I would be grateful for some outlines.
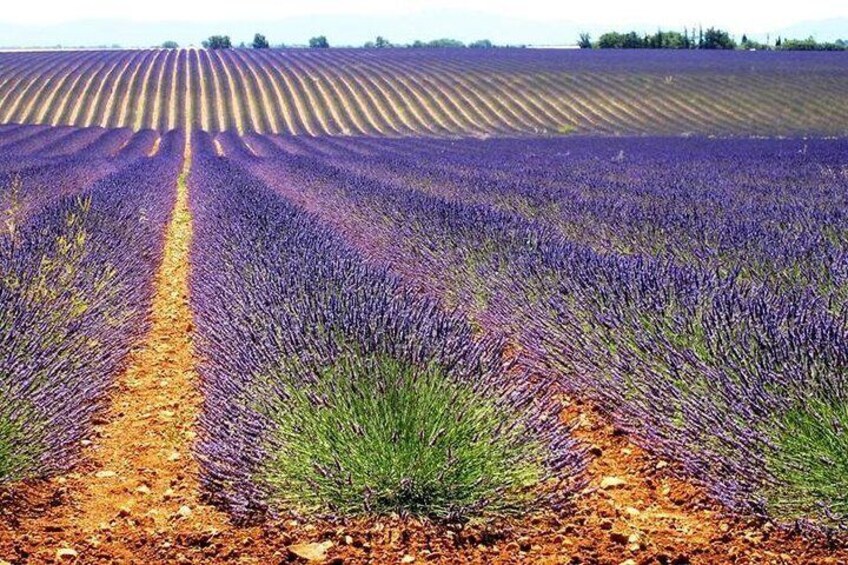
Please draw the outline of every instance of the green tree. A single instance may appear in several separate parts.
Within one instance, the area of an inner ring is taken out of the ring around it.
[[[462,48],[466,45],[461,41],[455,39],[445,38],[424,42],[420,40],[415,40],[411,47],[416,48]]]
[[[265,36],[259,33],[256,33],[252,42],[251,46],[255,49],[266,49],[270,47],[270,45]]]
[[[326,37],[322,35],[323,36],[319,36],[313,37],[309,39],[309,48],[329,48],[330,46]]]
[[[177,49],[179,46],[177,42],[170,40],[169,40],[162,43],[161,47],[165,49]]]
[[[615,32],[608,32],[601,35],[598,41],[597,46],[602,49],[621,48],[623,44],[622,34]]]
[[[214,35],[205,40],[202,42],[202,46],[207,49],[228,49],[232,48],[232,45],[230,37],[226,35]]]
[[[468,45],[469,48],[493,48],[494,46],[490,40],[486,39],[480,39],[482,40],[477,40],[470,43]]]
[[[818,42],[811,36],[806,39],[784,39],[781,44],[777,46],[778,49],[788,51],[841,51],[845,50],[844,42],[837,41],[835,42]]]
[[[735,41],[730,36],[728,32],[716,28],[710,27],[704,33],[701,48],[706,49],[734,49],[736,45]]]
[[[598,43],[598,47],[604,49],[616,48],[621,49],[629,49],[642,48],[646,47],[646,40],[639,36],[634,30],[628,33],[624,34],[616,32],[609,32],[600,36]]]
[[[682,49],[687,47],[687,38],[681,33],[672,31],[666,32],[659,30],[656,33],[648,37],[645,42],[645,47],[657,49]]]
[[[592,49],[591,35],[587,33],[580,33],[578,42],[578,46],[582,49]]]

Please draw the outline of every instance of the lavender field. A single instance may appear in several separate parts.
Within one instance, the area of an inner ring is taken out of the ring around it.
[[[0,212],[3,222],[0,238],[0,344],[0,385],[0,482],[65,470],[77,460],[79,442],[91,433],[91,420],[102,406],[105,391],[136,340],[144,333],[146,313],[152,293],[152,274],[158,264],[183,143],[181,133],[173,132],[164,137],[155,156],[147,156],[151,135],[123,130],[42,130],[13,142],[22,128],[4,129],[3,191],[0,195]]]
[[[821,499],[839,472],[818,484],[796,484],[798,473],[819,474],[844,455],[846,344],[848,249],[844,201],[848,184],[844,141],[629,139],[446,141],[308,140],[254,136],[243,139],[222,135],[219,144],[226,157],[241,162],[281,195],[315,214],[374,262],[385,266],[469,316],[483,332],[506,332],[522,348],[522,362],[543,372],[569,393],[592,397],[648,446],[678,461],[732,508],[838,526],[842,498]],[[790,445],[801,431],[810,434],[804,446]],[[826,427],[805,427],[828,419]]]
[[[211,525],[236,537],[258,524],[417,519],[426,524],[534,523],[535,546],[552,563],[569,557],[554,537],[649,532],[657,541],[611,544],[628,545],[629,556],[658,559],[666,547],[686,547],[677,522],[654,527],[672,512],[714,533],[690,542],[714,559],[754,527],[788,537],[791,548],[834,544],[815,556],[834,554],[848,524],[848,110],[841,103],[847,75],[844,55],[830,53],[564,53],[503,49],[490,55],[472,51],[145,50],[0,54],[0,496],[37,481],[71,481],[72,507],[84,509],[95,497],[115,501],[110,526],[132,528],[106,541]],[[659,484],[695,488],[694,503],[631,497]],[[44,515],[102,532],[103,515]],[[118,486],[72,486],[82,477],[119,478]],[[110,441],[138,446],[133,455],[108,455]],[[774,549],[780,538],[746,549],[754,560]],[[335,534],[355,563],[366,550]],[[0,559],[5,543],[27,528],[0,529]],[[535,524],[583,520],[557,532]],[[638,469],[627,467],[635,449],[647,459]]]
[[[501,49],[491,51],[439,49],[225,50],[150,50],[0,53],[0,123],[146,128],[163,132],[189,124],[201,130],[310,135],[449,136],[568,135],[578,133],[646,135],[845,135],[848,130],[844,93],[848,86],[848,62],[842,53],[706,52],[626,52]]]

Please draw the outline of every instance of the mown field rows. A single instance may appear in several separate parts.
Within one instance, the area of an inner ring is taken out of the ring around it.
[[[843,103],[848,65],[839,53],[639,53],[578,53],[538,50],[434,50],[232,50],[163,50],[0,53],[0,123],[92,126],[166,131],[189,123],[201,130],[305,135],[466,136],[513,135],[612,134],[841,135],[848,131],[848,111]]]

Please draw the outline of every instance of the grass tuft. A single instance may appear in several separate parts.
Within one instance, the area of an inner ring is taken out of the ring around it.
[[[272,499],[295,512],[346,515],[394,513],[453,520],[483,515],[503,515],[522,511],[533,501],[532,489],[544,476],[542,447],[536,442],[527,442],[518,415],[469,386],[452,381],[440,366],[417,367],[384,356],[358,357],[348,355],[323,371],[314,385],[286,386],[285,397],[272,409],[275,448],[264,470],[264,479],[272,488]]]
[[[8,431],[1,421],[0,423],[0,483],[7,481],[11,478],[12,471],[14,468],[11,440],[9,436]]]
[[[28,443],[23,445],[21,441],[21,427],[3,413],[4,406],[0,404],[0,484],[23,478],[26,471],[30,468],[35,452],[34,446]],[[0,403],[3,402],[3,394],[0,390]]]
[[[834,403],[830,401],[811,399],[802,407],[789,411],[781,420],[774,437],[775,448],[768,462],[771,471],[777,484],[765,492],[770,514],[789,521],[802,520],[833,526],[848,524],[848,403]]]

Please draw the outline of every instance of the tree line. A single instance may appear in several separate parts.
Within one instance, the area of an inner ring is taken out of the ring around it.
[[[491,48],[498,47],[489,40],[484,39],[466,43],[456,39],[444,38],[426,41],[418,40],[405,44],[394,43],[382,36],[377,36],[375,40],[364,43],[361,47],[366,48]],[[242,42],[238,46],[234,45],[229,35],[212,35],[201,42],[202,47],[208,49],[230,49],[234,47],[260,49],[272,47],[264,34],[256,33],[253,40],[249,43]],[[329,48],[330,44],[326,36],[321,35],[310,38],[307,45],[311,48]],[[179,47],[179,43],[172,41],[164,41],[160,47],[167,49],[175,49]],[[274,47],[285,48],[286,44],[279,44]]]
[[[589,33],[581,33],[578,40],[578,46],[583,49],[665,49],[756,50],[807,51],[848,51],[848,40],[839,40],[832,42],[818,42],[812,37],[805,39],[790,39],[778,37],[773,44],[768,41],[764,43],[749,39],[745,33],[738,42],[726,30],[711,27],[686,29],[681,32],[659,30],[652,34],[635,32],[606,32],[593,41]],[[416,40],[411,43],[394,43],[382,36],[377,36],[375,40],[364,43],[362,48],[490,48],[501,47],[486,39],[465,43],[457,39],[444,38],[427,41]],[[202,47],[209,49],[243,48],[264,49],[272,47],[265,35],[256,32],[253,41],[234,46],[229,35],[213,35],[202,41]],[[325,35],[309,38],[307,45],[311,48],[330,48],[330,43]],[[176,42],[166,41],[160,47],[170,49],[180,47]],[[274,47],[285,48],[286,44],[279,44]]]
[[[832,42],[818,42],[812,37],[802,40],[777,38],[773,46],[769,41],[762,43],[749,39],[745,33],[738,43],[727,31],[713,27],[705,29],[699,27],[697,30],[684,28],[684,32],[659,30],[653,34],[641,34],[634,31],[624,33],[608,32],[601,35],[595,42],[588,33],[581,33],[578,39],[578,47],[585,49],[698,49],[729,50],[734,49],[753,50],[774,50],[839,51],[848,49],[848,40],[839,40]]]

